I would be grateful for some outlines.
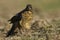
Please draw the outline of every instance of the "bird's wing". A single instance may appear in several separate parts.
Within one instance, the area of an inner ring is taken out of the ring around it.
[[[9,20],[7,20],[11,22],[9,23],[15,23],[13,22],[20,21],[22,19],[22,15],[25,11],[25,9],[21,11],[14,16]]]
[[[9,23],[15,23],[13,22],[20,21],[22,17],[22,15],[21,14],[17,14],[14,16],[9,20],[7,20],[11,22]]]

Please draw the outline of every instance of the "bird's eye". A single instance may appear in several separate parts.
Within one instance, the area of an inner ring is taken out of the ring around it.
[[[29,7],[29,11],[30,10],[33,8]]]

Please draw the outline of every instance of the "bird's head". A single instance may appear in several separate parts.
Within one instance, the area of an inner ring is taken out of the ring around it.
[[[32,9],[32,5],[31,4],[27,4],[26,9],[27,11],[31,11]]]

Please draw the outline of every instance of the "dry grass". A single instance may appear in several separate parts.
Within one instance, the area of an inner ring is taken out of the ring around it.
[[[60,40],[60,0],[0,0],[0,40]],[[30,30],[28,31],[23,32],[23,34],[18,33],[15,35],[7,38],[5,37],[7,32],[11,27],[11,24],[9,24],[8,20],[14,15],[23,9],[25,9],[23,8],[27,5],[25,4],[28,4],[31,3],[33,7],[34,11],[34,18],[32,22],[33,24],[30,26],[32,26]],[[37,22],[35,22],[35,21],[36,21]],[[33,22],[34,22],[34,23],[33,23]]]

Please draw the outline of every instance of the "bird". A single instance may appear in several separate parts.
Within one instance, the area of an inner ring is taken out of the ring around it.
[[[12,25],[11,29],[7,32],[7,36],[5,37],[9,37],[9,36],[14,34],[14,31],[18,28],[20,31],[22,27],[23,28],[30,29],[30,23],[32,19],[32,13],[33,15],[32,9],[32,5],[31,4],[27,4],[26,8],[19,12],[14,16],[10,19],[7,21],[10,21],[10,25],[11,23]]]

